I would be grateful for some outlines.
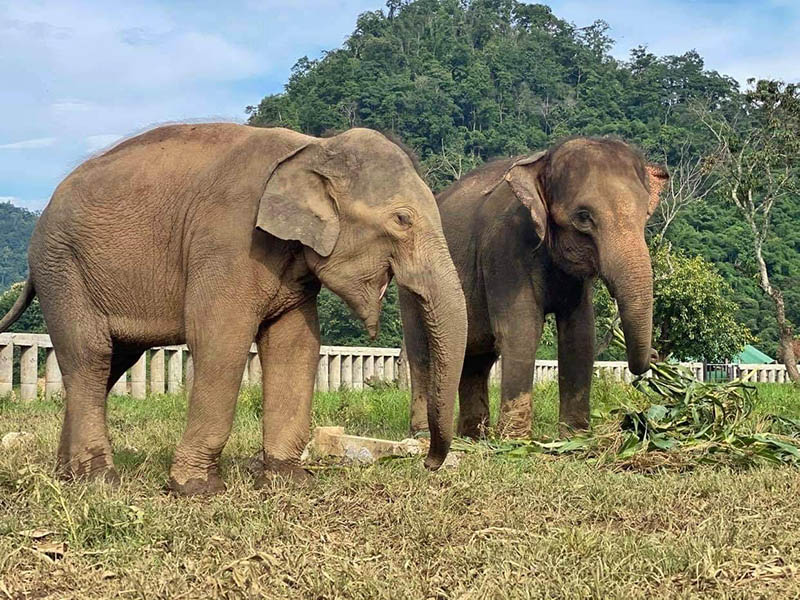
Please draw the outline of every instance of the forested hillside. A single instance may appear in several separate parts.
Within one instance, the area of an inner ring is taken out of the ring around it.
[[[728,114],[741,107],[742,95],[735,80],[706,68],[701,55],[691,50],[676,56],[655,56],[642,46],[633,50],[628,61],[618,61],[608,54],[614,43],[607,25],[601,20],[580,29],[554,15],[548,7],[507,0],[389,0],[385,9],[361,15],[350,38],[318,59],[305,57],[298,59],[283,93],[266,97],[256,106],[248,107],[251,125],[284,126],[317,135],[354,126],[365,126],[396,133],[419,153],[427,181],[437,190],[492,156],[516,154],[544,147],[562,137],[575,134],[618,135],[641,146],[653,161],[666,162],[671,169],[692,164],[715,147],[715,138],[701,120],[700,107]],[[666,238],[690,255],[700,255],[714,263],[732,287],[740,321],[749,327],[765,350],[776,355],[777,331],[772,303],[757,286],[746,225],[721,191],[700,189],[708,183],[702,179],[696,193],[703,201],[689,203],[668,227]],[[789,319],[800,323],[800,197],[783,201],[773,215],[773,233],[764,248],[772,279],[784,292]],[[657,215],[653,227],[662,227]]]
[[[23,208],[17,207],[10,203],[0,202],[0,292],[6,291],[13,283],[26,279],[28,269],[26,252],[28,243],[37,218],[36,214]]]

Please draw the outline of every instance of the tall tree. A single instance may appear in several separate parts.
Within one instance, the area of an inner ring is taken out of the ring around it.
[[[730,115],[707,105],[699,112],[703,121],[719,142],[719,150],[715,158],[716,167],[721,177],[721,186],[748,226],[752,256],[760,288],[772,301],[779,334],[779,351],[792,382],[800,381],[793,341],[793,327],[787,315],[784,293],[773,281],[766,255],[768,244],[776,243],[773,217],[784,203],[797,197],[800,192],[800,86],[772,80],[749,80],[751,87],[744,95],[741,109]]]

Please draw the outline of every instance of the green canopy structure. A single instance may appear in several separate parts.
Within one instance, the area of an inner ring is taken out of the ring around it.
[[[768,364],[773,363],[776,361],[755,347],[747,344],[741,352],[732,359],[730,363],[739,364]]]

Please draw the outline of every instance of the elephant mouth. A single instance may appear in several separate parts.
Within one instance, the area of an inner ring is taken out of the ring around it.
[[[374,291],[373,301],[369,311],[364,320],[365,326],[371,339],[375,339],[379,331],[379,322],[382,306],[382,302],[385,296],[393,276],[392,268],[388,268],[385,272],[378,275],[373,281],[374,283],[370,286]]]
[[[384,275],[384,282],[380,288],[379,295],[379,299],[382,301],[388,289],[388,287],[393,277],[393,273],[390,267]]]

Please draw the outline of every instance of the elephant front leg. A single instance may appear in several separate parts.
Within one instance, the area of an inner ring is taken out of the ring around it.
[[[593,309],[591,284],[587,282],[587,287],[580,303],[571,310],[556,315],[558,334],[558,373],[560,404],[559,418],[561,433],[565,434],[575,430],[584,430],[589,428],[590,404],[590,394],[595,348],[595,322]]]
[[[201,495],[218,493],[225,490],[225,485],[219,475],[218,461],[231,430],[244,368],[255,333],[255,322],[232,323],[229,315],[237,310],[227,309],[225,319],[215,312],[199,319],[188,329],[192,332],[188,341],[194,363],[194,379],[189,397],[186,429],[174,457],[170,472],[169,486],[175,492],[182,495]]]
[[[320,341],[319,325],[315,298],[284,314],[276,321],[262,327],[257,340],[263,377],[263,474],[257,478],[256,486],[261,487],[271,475],[282,475],[301,482],[310,476],[300,465],[300,458],[310,436],[311,407],[316,373],[319,361]]]
[[[500,347],[502,364],[501,395],[500,414],[497,427],[498,432],[502,437],[517,438],[529,437],[531,432],[532,398],[531,394],[535,365],[535,357],[542,331],[543,316],[536,315],[528,318],[527,322],[519,324],[515,330],[509,332],[502,338]]]

